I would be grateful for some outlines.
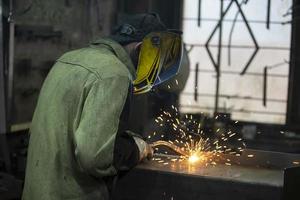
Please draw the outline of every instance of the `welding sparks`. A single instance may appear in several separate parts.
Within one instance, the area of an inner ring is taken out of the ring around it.
[[[184,161],[184,160],[190,164],[201,163],[205,166],[211,165],[214,166],[218,163],[222,163],[225,165],[230,166],[232,162],[228,159],[226,160],[222,154],[228,154],[239,157],[245,146],[245,143],[236,135],[239,135],[231,130],[222,129],[218,128],[213,133],[213,130],[209,130],[213,135],[208,136],[204,130],[205,126],[200,123],[197,118],[191,114],[180,115],[177,108],[172,104],[171,110],[162,110],[161,114],[154,121],[160,126],[167,126],[172,130],[172,135],[166,135],[155,131],[157,138],[154,133],[150,139],[155,141],[155,138],[159,140],[153,143],[159,144],[165,146],[167,146],[178,154],[181,154],[180,159],[175,159],[173,157],[169,159],[170,163]],[[241,146],[233,147],[229,145],[233,140],[236,143],[242,144]],[[171,155],[166,150],[164,154]],[[165,136],[167,136],[167,141],[164,141]],[[248,157],[252,157],[255,155],[248,155]],[[158,147],[152,146],[156,149]],[[160,141],[157,137],[161,139]]]
[[[191,155],[188,159],[188,160],[190,163],[194,163],[198,161],[199,161],[200,157],[199,159],[199,156],[195,155]]]
[[[300,162],[296,161],[293,161],[293,164],[296,165],[300,165]]]

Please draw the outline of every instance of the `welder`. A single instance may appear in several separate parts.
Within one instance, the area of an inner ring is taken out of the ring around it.
[[[149,13],[130,16],[118,25],[111,36],[94,41],[88,47],[66,53],[60,57],[52,68],[43,84],[33,118],[30,130],[30,137],[25,182],[22,200],[58,200],[62,199],[75,200],[104,200],[109,199],[111,188],[111,179],[119,173],[130,169],[145,159],[151,157],[153,150],[139,135],[131,132],[127,126],[127,121],[130,108],[130,99],[133,94],[139,94],[149,92],[154,87],[174,76],[179,70],[183,51],[181,33],[174,30],[168,30],[156,14]]]

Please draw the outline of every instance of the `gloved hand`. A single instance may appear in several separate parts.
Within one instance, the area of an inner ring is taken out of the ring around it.
[[[133,136],[135,142],[138,147],[140,155],[139,160],[142,161],[146,159],[150,160],[153,156],[153,152],[154,152],[152,147],[149,144],[139,137]]]

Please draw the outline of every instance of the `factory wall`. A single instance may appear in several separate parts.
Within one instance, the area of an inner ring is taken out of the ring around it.
[[[68,0],[63,1],[57,0],[47,1],[37,0],[27,1],[13,1],[13,12],[14,34],[13,63],[14,67],[13,72],[13,97],[7,101],[12,102],[11,108],[8,112],[8,121],[13,130],[17,130],[26,128],[31,119],[42,83],[47,74],[58,57],[65,52],[70,50],[87,46],[90,41],[96,38],[109,34],[114,23],[116,12],[116,2],[113,0],[76,0],[72,1]]]

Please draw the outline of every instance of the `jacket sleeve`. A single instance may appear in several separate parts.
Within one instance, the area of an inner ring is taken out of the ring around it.
[[[88,93],[83,106],[79,124],[74,136],[75,148],[75,155],[78,163],[81,169],[94,176],[99,177],[111,176],[116,174],[117,170],[114,165],[114,149],[119,125],[119,121],[128,93],[129,79],[126,77],[114,77],[95,81]],[[125,141],[127,145],[132,145],[132,141],[129,139],[129,143]],[[121,148],[119,144],[117,148]],[[117,151],[123,151],[121,149]]]

